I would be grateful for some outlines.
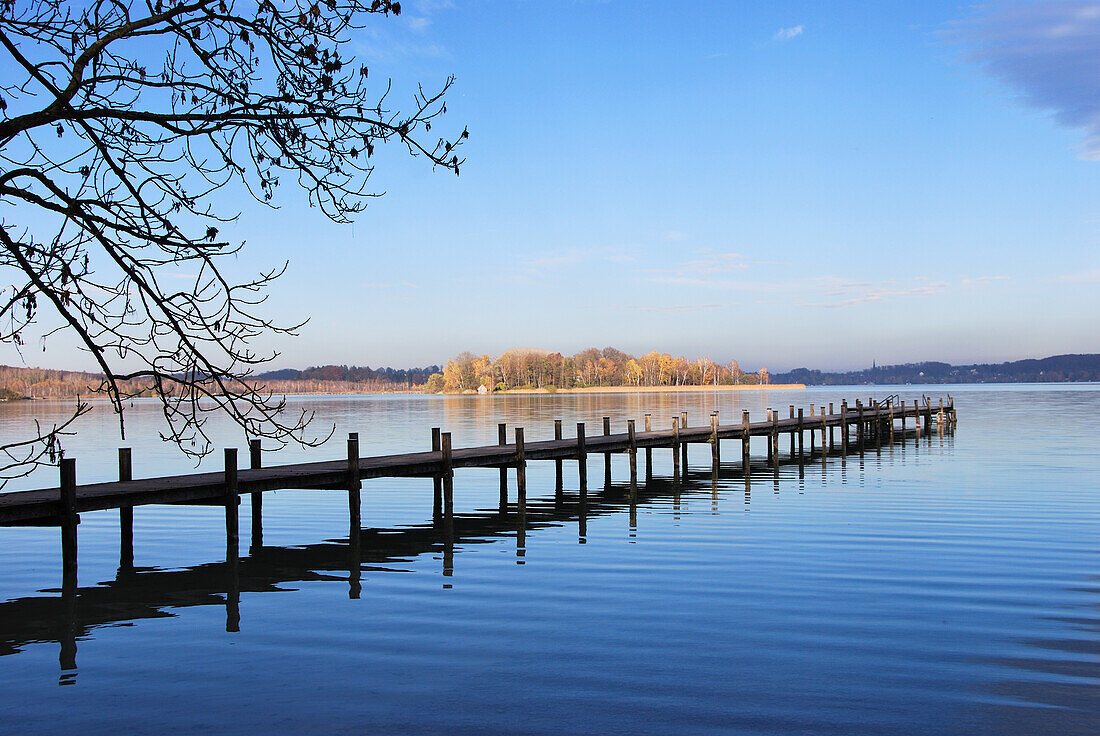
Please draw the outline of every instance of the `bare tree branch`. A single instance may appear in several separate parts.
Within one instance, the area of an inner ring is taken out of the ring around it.
[[[431,138],[431,126],[445,113],[450,77],[432,94],[418,86],[405,113],[389,108],[390,81],[378,82],[344,50],[355,31],[401,11],[393,0],[182,0],[93,0],[82,4],[59,0],[0,0],[0,56],[8,56],[0,86],[0,266],[11,286],[0,287],[0,342],[22,346],[35,330],[73,334],[98,364],[104,378],[97,390],[109,396],[123,434],[125,400],[151,389],[161,402],[165,438],[198,458],[212,449],[204,427],[211,412],[226,412],[248,436],[315,445],[327,438],[306,434],[311,415],[284,417],[285,397],[273,396],[251,380],[254,370],[277,355],[256,353],[250,346],[260,336],[295,334],[302,324],[280,325],[261,314],[267,288],[285,269],[285,264],[240,283],[228,278],[221,263],[243,247],[218,238],[220,230],[239,215],[215,211],[212,195],[227,187],[241,187],[257,202],[270,207],[284,175],[293,176],[310,201],[336,222],[349,222],[376,194],[368,186],[378,145],[400,143],[411,154],[457,174],[463,162],[456,151],[468,136],[465,129],[451,139]],[[58,455],[58,439],[89,406],[80,401],[70,421],[0,448],[0,483]],[[184,289],[178,276],[191,273]]]

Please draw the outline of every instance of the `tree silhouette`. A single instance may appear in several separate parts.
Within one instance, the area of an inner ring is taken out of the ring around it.
[[[0,341],[19,346],[62,330],[75,336],[105,376],[97,389],[110,397],[124,437],[123,407],[135,380],[159,397],[167,427],[161,435],[197,457],[212,449],[204,427],[211,411],[228,413],[249,436],[312,444],[321,440],[305,432],[310,416],[284,417],[285,399],[268,393],[253,377],[255,368],[276,356],[254,352],[250,345],[259,335],[293,334],[301,324],[278,324],[261,314],[267,286],[284,271],[286,263],[241,282],[229,277],[223,264],[244,245],[219,238],[221,229],[240,213],[223,211],[227,192],[244,192],[269,207],[281,183],[294,182],[332,221],[347,222],[376,194],[367,187],[377,146],[390,142],[457,174],[462,163],[456,151],[468,132],[445,139],[432,136],[431,126],[446,110],[444,96],[454,81],[448,77],[434,93],[418,86],[405,113],[390,108],[391,86],[343,51],[356,29],[400,12],[400,3],[386,0],[261,1],[227,0],[99,0],[77,3],[60,0],[0,0],[0,45],[5,55],[0,91],[0,265],[11,285],[0,290]],[[45,460],[56,449],[57,428],[48,428],[5,448],[7,474]]]

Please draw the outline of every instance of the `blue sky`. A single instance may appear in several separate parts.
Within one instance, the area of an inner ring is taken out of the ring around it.
[[[332,225],[285,186],[279,212],[247,209],[229,236],[249,241],[238,267],[251,272],[288,257],[291,270],[272,291],[270,313],[282,318],[312,317],[299,338],[270,344],[283,352],[277,367],[337,363],[402,366],[440,362],[462,350],[497,354],[512,346],[537,346],[569,353],[591,346],[739,359],[743,368],[845,368],[923,360],[983,363],[1100,348],[1100,2],[693,2],[483,0],[406,0],[401,18],[381,21],[353,41],[375,78],[393,76],[396,102],[406,102],[416,81],[435,87],[450,73],[458,77],[441,128],[471,131],[460,178],[394,151],[383,152],[372,185],[385,193],[350,226]],[[55,367],[82,367],[88,362],[59,342],[27,361]],[[5,346],[0,362],[21,363]]]

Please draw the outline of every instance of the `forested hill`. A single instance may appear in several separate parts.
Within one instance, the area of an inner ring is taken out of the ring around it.
[[[263,373],[254,377],[262,389],[277,393],[364,393],[417,390],[427,381],[428,376],[441,370],[437,365],[409,369],[379,368],[327,365],[303,370],[287,369]],[[47,369],[4,366],[0,365],[0,400],[27,398],[53,398],[89,396],[102,380],[102,376],[98,374]],[[139,381],[124,382],[124,390],[135,395],[149,395],[149,386]]]
[[[802,383],[809,385],[897,384],[1065,382],[1100,381],[1100,354],[1069,354],[995,364],[952,365],[940,362],[927,362],[876,367],[858,371],[831,373],[803,368],[771,375],[774,383]]]

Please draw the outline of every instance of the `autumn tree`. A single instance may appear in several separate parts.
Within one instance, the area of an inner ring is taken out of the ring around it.
[[[393,106],[391,84],[348,53],[349,43],[358,30],[401,12],[400,3],[389,0],[89,0],[0,0],[0,54],[5,55],[0,83],[0,270],[0,342],[22,347],[67,332],[89,354],[104,377],[97,389],[109,397],[121,423],[130,380],[140,382],[158,396],[166,424],[162,436],[197,456],[211,449],[204,427],[210,411],[226,412],[250,436],[313,443],[317,438],[306,433],[307,415],[284,416],[285,401],[252,379],[255,368],[276,356],[251,347],[260,336],[293,334],[300,324],[277,324],[262,313],[265,290],[286,266],[279,263],[251,278],[234,280],[225,265],[245,244],[222,236],[238,214],[224,205],[248,196],[260,206],[274,206],[282,184],[303,189],[309,203],[337,223],[349,222],[376,193],[368,186],[378,147],[390,142],[456,175],[462,162],[456,151],[467,131],[442,139],[432,132],[453,79],[445,79],[432,92],[418,86],[402,111]],[[54,445],[60,428],[43,428],[34,435],[0,447],[0,467],[17,474],[41,460]]]

